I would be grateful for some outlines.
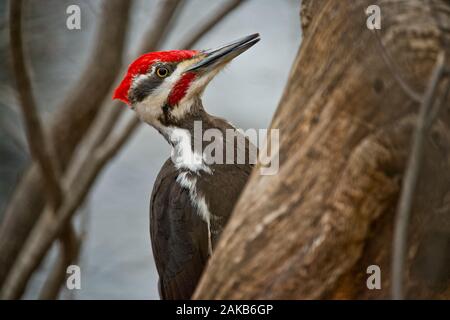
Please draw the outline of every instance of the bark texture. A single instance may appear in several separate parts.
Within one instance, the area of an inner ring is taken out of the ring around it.
[[[390,271],[391,263],[392,235],[399,192],[411,144],[411,135],[416,123],[419,104],[406,94],[381,56],[374,34],[366,26],[365,10],[369,5],[379,4],[382,15],[381,41],[397,65],[403,79],[420,95],[424,92],[439,51],[446,50],[448,67],[450,32],[450,0],[368,1],[304,0],[302,6],[303,41],[280,104],[270,127],[280,129],[280,168],[277,175],[263,177],[256,168],[233,214],[194,296],[200,299],[318,299],[333,298],[346,299],[389,298],[391,283]],[[422,166],[410,224],[404,285],[407,298],[450,298],[450,104],[447,99],[426,139],[425,158]],[[381,290],[367,290],[366,281],[369,276],[366,272],[368,265],[378,265],[381,269]]]

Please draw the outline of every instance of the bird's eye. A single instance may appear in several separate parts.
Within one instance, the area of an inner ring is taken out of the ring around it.
[[[169,70],[167,68],[163,67],[160,67],[156,69],[156,73],[158,77],[163,78],[167,77],[169,74]]]

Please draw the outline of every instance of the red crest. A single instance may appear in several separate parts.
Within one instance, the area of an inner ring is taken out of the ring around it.
[[[137,75],[147,73],[151,66],[156,62],[179,62],[183,60],[191,58],[199,52],[195,50],[173,50],[171,51],[164,51],[147,53],[141,56],[129,65],[127,73],[119,85],[114,92],[113,99],[119,99],[129,105],[128,92],[132,83],[132,79]],[[180,80],[184,85],[177,83],[174,88],[174,92],[170,96],[170,100],[175,103],[179,101],[186,92],[189,83],[194,79],[187,74],[180,79]],[[186,88],[186,83],[189,78],[189,82]],[[179,95],[183,93],[181,97]]]

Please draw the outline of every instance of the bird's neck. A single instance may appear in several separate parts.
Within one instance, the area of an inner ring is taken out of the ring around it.
[[[206,113],[202,105],[200,98],[196,98],[186,102],[184,105],[180,105],[173,107],[168,107],[164,112],[164,116],[159,119],[158,124],[159,125],[154,127],[161,133],[168,143],[172,145],[174,144],[174,139],[170,136],[175,132],[184,132],[192,136],[194,135],[195,131],[194,125],[196,121],[204,122],[208,122],[210,115]]]
[[[203,141],[205,131],[209,129],[216,129],[225,134],[226,129],[234,129],[227,121],[210,115],[204,110],[200,98],[193,100],[188,112],[179,118],[173,117],[169,117],[167,122],[161,128],[157,128],[158,130],[172,147],[172,159],[177,167],[187,169],[193,171],[197,171],[201,170],[208,171],[203,162],[202,155],[202,151],[206,146],[207,142]]]

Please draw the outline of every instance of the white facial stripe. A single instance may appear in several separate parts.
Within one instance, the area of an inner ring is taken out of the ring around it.
[[[196,62],[195,60],[188,60],[179,63],[177,67],[169,77],[165,78],[163,82],[147,97],[142,101],[136,104],[136,110],[139,116],[142,120],[155,126],[160,128],[160,124],[157,120],[162,114],[162,108],[167,101],[172,89],[181,78],[186,69]],[[191,83],[185,95],[180,101],[177,106],[171,109],[171,115],[175,118],[180,119],[189,111],[193,103],[192,98],[196,95],[200,95],[206,86],[216,75],[222,68],[219,67],[196,79]],[[134,77],[132,86],[136,86],[140,83],[148,78],[149,74],[145,74]],[[155,69],[153,66],[151,73],[155,73]]]
[[[140,119],[145,122],[150,124],[156,128],[160,128],[161,124],[158,120],[163,113],[162,107],[166,102],[169,95],[172,87],[172,83],[175,83],[179,78],[181,74],[181,69],[179,65],[176,70],[160,84],[160,86],[154,90],[151,94],[146,97],[143,101],[139,102],[135,105],[136,111]],[[133,86],[135,86],[149,77],[149,74],[137,76],[133,81]],[[154,73],[156,69],[152,68],[152,73]]]
[[[160,124],[157,120],[162,114],[162,108],[166,102],[174,85],[178,82],[184,72],[191,63],[187,61],[179,63],[177,67],[169,77],[165,78],[163,82],[148,96],[142,101],[136,104],[136,110],[141,120],[151,124],[158,128]],[[143,81],[150,76],[146,74],[137,76],[133,81],[133,86],[138,85],[142,81]],[[151,73],[155,73],[155,69],[153,66]]]

